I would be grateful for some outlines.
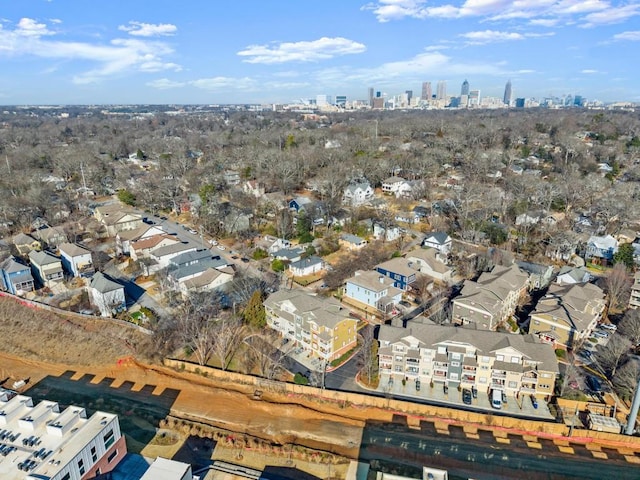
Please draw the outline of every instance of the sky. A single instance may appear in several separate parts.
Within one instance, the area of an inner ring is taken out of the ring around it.
[[[502,97],[506,82],[511,79],[514,97],[541,98],[549,96],[580,95],[590,100],[640,102],[640,0],[179,0],[0,0],[0,104],[163,104],[288,103],[321,95],[346,95],[348,100],[367,99],[369,86],[390,96],[409,90],[420,96],[422,81],[432,81],[434,93],[437,81],[447,81],[447,94],[459,95],[462,82],[467,78],[471,89],[480,89],[481,95]]]

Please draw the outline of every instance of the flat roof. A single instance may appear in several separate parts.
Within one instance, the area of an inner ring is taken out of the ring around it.
[[[191,466],[185,463],[171,460],[160,457],[158,456],[140,480],[183,480],[186,474],[191,472]]]
[[[29,396],[17,395],[7,401],[0,401],[0,445],[4,445],[6,449],[12,447],[10,453],[0,458],[0,477],[4,480],[23,480],[30,477],[46,479],[54,476],[74,459],[81,450],[104,430],[117,421],[117,415],[104,412],[97,412],[87,419],[85,409],[77,406],[70,406],[61,412],[58,403],[44,400],[35,405]],[[28,459],[35,461],[35,466],[27,472],[19,469],[17,465]],[[33,455],[37,452],[47,453],[44,458],[38,458]],[[119,429],[114,429],[115,439],[119,438]]]

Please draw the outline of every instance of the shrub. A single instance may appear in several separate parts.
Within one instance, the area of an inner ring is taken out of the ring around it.
[[[305,376],[298,372],[298,373],[295,374],[294,379],[294,383],[300,385],[307,385],[309,381],[308,380]]]

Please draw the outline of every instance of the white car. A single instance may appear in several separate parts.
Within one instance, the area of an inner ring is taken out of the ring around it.
[[[613,331],[617,330],[617,326],[613,324],[601,324],[600,327],[607,330]]]
[[[220,250],[224,251],[225,249],[226,248],[222,245],[217,245],[217,248]]]
[[[604,339],[604,338],[608,338],[609,335],[605,332],[601,331],[596,331],[592,333],[593,337]]]
[[[218,243],[215,239],[211,239],[207,242],[211,245],[214,246],[218,245]]]
[[[194,229],[190,229],[187,231],[191,234],[197,234],[198,232]]]

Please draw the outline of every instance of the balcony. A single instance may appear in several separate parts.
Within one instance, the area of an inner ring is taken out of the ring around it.
[[[523,385],[520,389],[520,393],[525,394],[534,394],[536,393],[536,389],[534,388],[528,387]]]
[[[496,370],[492,371],[492,379],[506,379],[506,372],[504,371],[494,371]]]

